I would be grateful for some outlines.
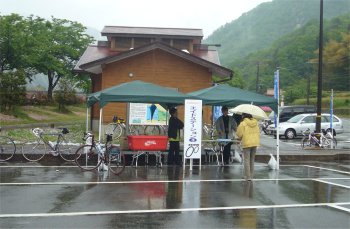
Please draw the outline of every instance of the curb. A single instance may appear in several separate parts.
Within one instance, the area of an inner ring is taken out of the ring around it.
[[[339,152],[341,153],[328,154],[316,155],[318,154],[312,155],[302,154],[298,155],[294,154],[293,155],[289,154],[289,155],[284,154],[280,155],[280,161],[282,164],[286,162],[288,163],[293,162],[304,162],[308,161],[308,162],[312,161],[323,162],[335,162],[350,161],[350,154]],[[54,156],[48,153],[43,159],[35,163],[38,163],[44,166],[52,166],[71,165],[75,165],[75,162],[67,162],[63,160],[60,156]],[[34,162],[28,162],[19,152],[12,157],[9,161],[0,163],[0,168],[2,164],[3,165],[7,165],[13,163],[18,163],[29,164]],[[267,163],[270,159],[270,155],[263,155],[259,154],[255,156],[255,162]],[[131,166],[132,157],[132,153],[125,154],[127,166]],[[151,155],[149,157],[149,166],[156,166],[156,158]],[[145,159],[144,155],[140,156],[138,164],[141,166],[145,166]],[[206,165],[205,161],[205,157],[206,156],[202,155],[202,165]],[[198,162],[194,161],[194,164],[198,164]],[[210,164],[215,165],[215,162]],[[233,164],[239,164],[237,162]],[[161,157],[164,159],[164,156]]]

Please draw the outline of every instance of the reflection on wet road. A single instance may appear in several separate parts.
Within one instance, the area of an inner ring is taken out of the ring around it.
[[[350,196],[350,170],[338,163],[298,165],[282,165],[280,171],[272,171],[264,164],[256,164],[256,178],[251,182],[242,180],[242,166],[238,164],[223,167],[213,166],[202,166],[201,171],[196,166],[192,172],[186,167],[169,167],[157,168],[148,166],[135,168],[129,166],[120,177],[106,173],[82,172],[74,166],[46,167],[33,165],[28,167],[7,165],[0,166],[0,228],[38,228],[42,227],[59,228],[161,228],[230,228],[234,227],[245,228],[349,228]]]

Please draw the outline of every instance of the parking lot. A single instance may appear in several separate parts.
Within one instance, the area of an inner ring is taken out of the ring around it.
[[[242,181],[242,166],[238,163],[227,166],[208,165],[197,167],[190,171],[188,165],[184,169],[180,167],[164,166],[160,168],[152,166],[128,167],[119,177],[107,172],[81,172],[75,165],[69,164],[58,166],[44,166],[37,163],[3,163],[0,167],[1,177],[0,192],[0,228],[226,228],[231,227],[248,228],[350,228],[350,167],[348,161],[339,163],[282,164],[279,171],[269,170],[265,163],[256,163],[256,173],[253,182]]]

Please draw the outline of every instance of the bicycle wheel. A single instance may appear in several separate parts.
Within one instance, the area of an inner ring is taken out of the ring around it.
[[[0,136],[0,162],[6,161],[11,159],[16,151],[16,146],[12,139],[8,137],[2,136]]]
[[[129,134],[132,135],[143,135],[145,130],[145,127],[141,125],[129,125]]]
[[[337,142],[335,138],[331,139],[332,138],[327,138],[327,140],[325,140],[324,144],[325,148],[334,149],[336,148],[337,144]]]
[[[62,159],[66,161],[71,162],[75,161],[76,153],[77,148],[78,150],[79,145],[72,143],[68,142],[66,139],[62,139],[59,143],[58,148],[59,149],[57,149]]]
[[[108,150],[106,155],[108,155],[109,168],[111,172],[117,175],[122,173],[125,167],[125,156],[122,152],[119,147],[115,146],[111,146]]]
[[[117,139],[121,137],[123,132],[123,130],[122,126],[116,123],[109,123],[106,128],[106,129],[105,133],[107,134],[111,134],[113,135],[113,139]]]
[[[161,134],[160,127],[156,125],[149,125],[145,127],[144,132],[145,135],[159,135]]]
[[[38,161],[42,159],[45,155],[46,151],[46,145],[43,141],[42,139],[37,139],[33,146],[31,143],[29,149],[27,149],[23,146],[22,150],[22,154],[25,159],[32,162]]]
[[[95,146],[89,145],[83,145],[77,149],[75,157],[75,162],[79,168],[80,167],[82,170],[86,171],[90,171],[94,170],[101,164],[102,160],[98,160],[98,151]]]
[[[307,147],[310,147],[311,146],[310,141],[311,140],[307,137],[306,137],[302,139],[301,142],[301,148],[305,149],[303,148]]]

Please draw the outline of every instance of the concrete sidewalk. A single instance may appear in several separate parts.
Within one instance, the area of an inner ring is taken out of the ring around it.
[[[280,163],[282,164],[292,162],[306,162],[310,161],[329,162],[335,162],[350,161],[350,154],[349,150],[328,149],[307,149],[309,150],[291,151],[280,151]],[[267,163],[269,162],[271,152],[276,158],[276,149],[266,148],[260,148],[257,153],[256,158],[256,162]],[[45,165],[55,165],[68,164],[59,156],[54,156],[48,153],[40,162],[40,164]],[[27,161],[19,150],[7,163],[15,163],[13,162],[26,163]],[[127,165],[131,165],[132,157],[137,152],[128,151],[124,151],[126,158]],[[156,165],[156,158],[154,155],[150,154],[148,159],[149,165]],[[138,161],[138,165],[141,166],[145,165],[145,155],[141,155]],[[215,162],[208,163],[204,154],[202,154],[202,164],[210,164],[215,165]],[[162,162],[165,163],[167,156],[167,152],[163,152],[162,157]],[[194,160],[194,164],[198,164],[198,160]],[[182,155],[182,152],[179,153]]]

